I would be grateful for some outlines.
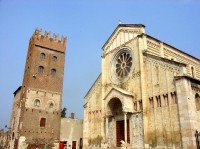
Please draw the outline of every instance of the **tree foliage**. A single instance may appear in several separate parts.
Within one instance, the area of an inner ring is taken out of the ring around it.
[[[64,118],[66,117],[66,114],[67,108],[64,107],[61,112],[61,117]]]

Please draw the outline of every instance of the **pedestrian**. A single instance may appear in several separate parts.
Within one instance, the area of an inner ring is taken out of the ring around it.
[[[45,147],[42,149],[48,149],[48,146],[47,148],[45,144]]]

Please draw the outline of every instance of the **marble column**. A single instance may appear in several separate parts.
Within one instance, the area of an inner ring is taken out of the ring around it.
[[[124,128],[126,129],[124,129],[125,143],[127,143],[127,112],[124,112]]]
[[[108,140],[108,118],[110,117],[106,116],[106,140]]]

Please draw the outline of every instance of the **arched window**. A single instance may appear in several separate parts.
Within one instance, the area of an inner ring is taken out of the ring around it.
[[[53,103],[50,103],[49,106],[49,108],[53,108],[54,104],[53,106]]]
[[[13,131],[12,136],[12,138],[13,140],[15,135]]]
[[[198,112],[200,109],[200,98],[199,94],[196,93],[195,97],[196,109]]]
[[[161,107],[161,100],[160,96],[156,96],[157,103],[157,107]]]
[[[44,73],[44,67],[43,66],[39,66],[38,68],[38,72],[43,73]]]
[[[166,106],[168,106],[169,105],[168,96],[167,94],[162,97],[164,97],[165,105]]]
[[[41,59],[45,59],[45,54],[43,53],[41,53],[40,56]]]
[[[51,75],[53,75],[53,77],[56,73],[56,69],[52,68],[54,69],[51,69]]]
[[[57,57],[55,56],[53,56],[52,59],[52,61],[56,62],[57,61]]]
[[[193,78],[194,76],[194,67],[191,67],[191,72]]]
[[[34,106],[40,106],[40,100],[38,99],[37,98],[34,102]]]

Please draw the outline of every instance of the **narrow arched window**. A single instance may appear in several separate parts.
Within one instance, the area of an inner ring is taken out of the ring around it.
[[[199,94],[196,93],[195,98],[196,110],[199,111],[200,109],[200,98]]]
[[[38,99],[37,98],[34,102],[34,106],[40,106],[40,100]]]
[[[56,62],[57,61],[57,57],[55,56],[53,56],[52,59],[52,61]]]
[[[51,69],[51,75],[53,75],[53,77],[56,73],[56,69],[52,68],[54,69]]]
[[[40,56],[41,59],[45,59],[45,54],[43,53],[41,53]]]
[[[50,103],[49,106],[49,108],[53,108],[53,103]]]
[[[12,136],[12,138],[13,140],[15,135],[13,131]]]
[[[39,66],[38,68],[38,72],[43,73],[44,73],[44,67],[43,66]]]
[[[194,69],[195,68],[191,67],[191,72],[193,78],[194,76]]]

